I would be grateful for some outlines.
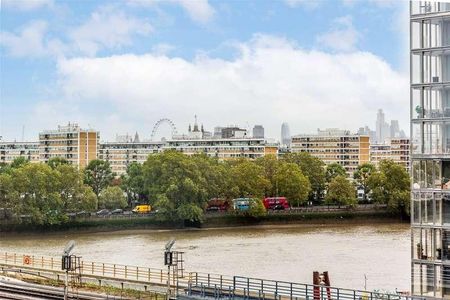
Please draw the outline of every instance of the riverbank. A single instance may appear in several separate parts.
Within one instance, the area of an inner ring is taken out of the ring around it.
[[[166,229],[186,229],[193,228],[202,229],[236,227],[259,226],[270,225],[275,226],[279,225],[300,224],[310,225],[321,224],[363,224],[386,223],[407,223],[408,221],[402,220],[397,216],[390,214],[384,210],[374,210],[372,211],[341,211],[319,212],[283,213],[271,213],[261,217],[255,218],[239,215],[218,213],[206,214],[203,223],[188,223],[180,221],[159,221],[155,216],[138,218],[94,219],[75,220],[64,224],[49,226],[40,226],[24,224],[2,224],[0,231],[3,234],[32,233],[71,232],[103,232],[134,229],[153,229],[157,230]]]

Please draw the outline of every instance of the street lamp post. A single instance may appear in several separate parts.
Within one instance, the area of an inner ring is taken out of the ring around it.
[[[68,283],[69,271],[74,269],[75,259],[72,262],[72,258],[75,258],[70,255],[70,254],[73,249],[75,246],[75,242],[72,240],[67,243],[67,244],[64,249],[62,259],[62,270],[65,270],[65,275],[64,296],[64,300],[68,300]]]

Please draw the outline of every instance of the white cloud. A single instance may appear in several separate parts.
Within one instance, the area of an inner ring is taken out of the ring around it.
[[[53,0],[0,0],[0,5],[2,9],[5,8],[10,8],[24,11],[28,11],[38,9],[45,7],[47,7],[51,8],[55,5]]]
[[[317,36],[316,40],[319,45],[333,50],[340,51],[350,51],[355,50],[360,36],[359,32],[355,29],[353,25],[351,16],[345,16],[333,20],[333,24],[331,28],[328,32],[321,34]]]
[[[197,22],[202,23],[206,23],[212,20],[213,16],[214,16],[215,12],[214,8],[209,4],[208,0],[171,0],[176,3],[177,3],[186,10],[191,19]]]
[[[4,31],[0,31],[0,46],[6,49],[8,54],[12,56],[19,57],[39,57],[44,56],[48,54],[44,39],[44,35],[45,35],[47,31],[48,25],[45,21],[40,20],[36,20],[29,23],[25,26],[17,33],[12,33]]]
[[[129,16],[115,8],[111,7],[102,7],[92,13],[89,19],[85,23],[71,31],[69,35],[73,42],[76,51],[80,51],[85,54],[93,56],[102,48],[115,49],[119,49],[124,46],[132,44],[132,35],[138,35],[147,36],[152,30],[151,24],[143,20]]]
[[[127,130],[135,128],[148,137],[154,122],[162,117],[168,117],[174,120],[181,132],[194,114],[199,114],[199,120],[209,129],[216,125],[236,123],[241,125],[263,123],[269,136],[278,138],[280,125],[284,121],[289,122],[293,134],[314,131],[318,127],[339,127],[354,130],[366,124],[373,125],[377,108],[384,108],[390,118],[399,119],[405,129],[408,118],[408,76],[395,71],[382,59],[368,52],[359,52],[330,54],[325,52],[303,50],[288,41],[274,37],[260,35],[240,45],[241,53],[237,58],[226,60],[203,56],[190,61],[181,58],[150,54],[144,55],[121,55],[99,58],[76,58],[58,61],[59,81],[64,101],[76,104],[85,120],[102,132],[103,138],[110,138],[124,126]],[[111,115],[115,115],[113,124],[107,122]]]
[[[16,33],[4,31],[0,32],[0,46],[6,49],[9,55],[17,57],[42,57],[46,56],[63,57],[68,57],[83,54],[81,55],[95,56],[97,52],[103,49],[112,49],[116,50],[132,44],[135,35],[146,36],[152,32],[152,26],[145,20],[133,17],[126,14],[111,6],[106,6],[98,9],[92,13],[89,19],[77,27],[70,29],[66,40],[50,37],[56,32],[49,32],[49,27],[47,22],[41,20],[33,21],[28,24]]]
[[[320,4],[321,1],[317,0],[284,0],[285,3],[289,6],[293,8],[296,8],[301,6],[308,9],[314,9],[320,6],[321,2]]]
[[[213,6],[206,0],[127,0],[133,5],[140,5],[152,7],[156,7],[160,4],[172,3],[181,6],[193,21],[201,24],[205,24],[209,22],[213,19],[216,12]]]

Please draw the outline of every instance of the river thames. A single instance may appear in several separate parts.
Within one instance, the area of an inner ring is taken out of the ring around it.
[[[2,236],[0,240],[0,251],[49,256],[61,256],[65,243],[71,239],[76,241],[75,254],[82,256],[85,260],[159,268],[163,268],[163,251],[165,243],[172,238],[176,239],[175,249],[179,251],[185,251],[185,270],[193,271],[254,277],[308,283],[312,283],[312,271],[329,271],[332,286],[356,289],[363,289],[366,276],[368,290],[379,289],[393,291],[410,291],[410,230],[408,224],[392,224],[346,225],[313,225],[271,226],[191,230],[134,230],[94,233],[63,233],[39,235],[27,235],[23,234]]]

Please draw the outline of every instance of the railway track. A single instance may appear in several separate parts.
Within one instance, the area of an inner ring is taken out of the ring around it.
[[[50,300],[57,299],[63,299],[64,295],[64,288],[53,287],[16,281],[12,281],[0,280],[0,299],[29,300],[41,300],[46,299]],[[124,299],[126,298],[101,294],[97,294],[86,292],[77,292],[69,291],[68,299],[87,300],[120,299]]]

